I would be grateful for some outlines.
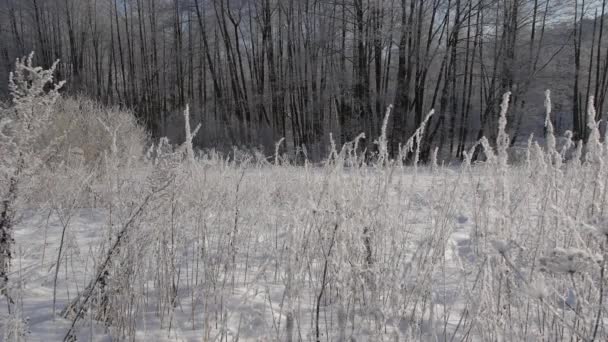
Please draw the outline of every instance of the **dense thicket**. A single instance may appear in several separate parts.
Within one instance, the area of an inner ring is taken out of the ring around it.
[[[310,159],[325,156],[331,135],[339,144],[352,140],[363,131],[368,139],[361,146],[373,151],[387,104],[395,104],[388,124],[389,150],[394,152],[420,124],[431,107],[435,109],[423,146],[423,156],[436,146],[445,158],[462,157],[463,150],[482,135],[495,136],[501,94],[512,91],[509,131],[514,143],[531,132],[543,134],[542,90],[550,88],[562,102],[554,104],[557,130],[572,130],[576,138],[585,138],[587,97],[594,95],[598,119],[602,118],[607,85],[608,55],[604,22],[607,1],[509,0],[1,0],[0,5],[0,77],[6,79],[16,57],[35,51],[37,63],[47,67],[59,58],[58,79],[68,79],[67,92],[87,94],[109,104],[116,104],[132,108],[155,136],[168,136],[175,141],[183,141],[180,111],[189,103],[193,121],[203,123],[203,130],[195,142],[200,147],[259,146],[268,148],[285,136],[289,152],[304,151]]]

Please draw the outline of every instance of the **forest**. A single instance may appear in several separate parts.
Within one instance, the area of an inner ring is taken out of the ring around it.
[[[154,138],[166,137],[178,143],[184,142],[182,110],[189,104],[192,124],[202,123],[202,132],[193,140],[197,147],[226,151],[236,146],[272,153],[275,143],[285,137],[284,152],[317,160],[327,157],[332,136],[340,145],[353,140],[361,133],[365,134],[360,147],[370,152],[378,150],[372,140],[379,135],[387,106],[394,105],[388,125],[389,153],[396,155],[400,145],[419,127],[429,110],[434,109],[422,147],[422,158],[428,160],[431,149],[438,148],[443,160],[463,159],[463,152],[483,136],[496,137],[500,101],[504,92],[512,92],[508,128],[512,145],[526,141],[529,134],[544,135],[543,93],[548,88],[554,93],[555,129],[562,133],[569,129],[577,139],[585,139],[588,98],[593,95],[598,120],[602,120],[608,88],[608,48],[605,24],[606,1],[576,0],[339,0],[2,0],[0,7],[0,79],[6,79],[16,59],[35,51],[35,62],[48,69],[57,59],[56,77],[68,81],[64,93],[93,98],[102,103],[132,110]],[[8,99],[8,88],[1,82],[0,95]]]

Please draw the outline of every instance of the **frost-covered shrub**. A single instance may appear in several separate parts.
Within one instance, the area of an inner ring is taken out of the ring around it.
[[[580,273],[584,273],[588,271],[596,271],[593,268],[595,264],[601,262],[601,257],[591,255],[586,251],[576,248],[570,248],[566,249],[560,248],[555,248],[545,256],[539,258],[540,268],[541,271],[547,271],[551,272],[573,274],[578,272]]]
[[[12,102],[10,107],[0,112],[0,168],[0,295],[4,295],[8,298],[9,304],[13,302],[9,293],[9,272],[13,255],[14,238],[13,234],[14,222],[18,206],[18,201],[22,201],[31,189],[27,187],[29,179],[34,178],[49,157],[53,155],[56,139],[51,140],[41,145],[43,133],[49,126],[53,105],[60,96],[59,89],[63,86],[64,82],[55,83],[53,75],[57,62],[47,70],[32,65],[33,53],[26,58],[16,60],[14,73],[9,74],[9,88],[12,98]]]
[[[44,136],[47,142],[61,137],[57,154],[52,162],[56,164],[62,162],[73,163],[81,160],[88,164],[94,163],[102,158],[104,154],[110,152],[116,147],[116,157],[123,163],[140,159],[144,152],[148,137],[144,127],[138,123],[134,115],[130,111],[121,109],[117,107],[107,107],[95,101],[82,97],[67,97],[59,99],[52,109],[52,116],[49,127]]]
[[[0,325],[2,332],[2,340],[8,342],[24,342],[28,341],[27,321],[19,317],[19,312],[15,312],[17,313],[12,313],[0,321]]]

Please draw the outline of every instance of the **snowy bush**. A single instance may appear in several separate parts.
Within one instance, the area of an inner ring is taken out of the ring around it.
[[[139,161],[148,143],[148,138],[144,128],[136,122],[135,116],[131,112],[114,107],[106,107],[92,100],[81,97],[59,99],[52,109],[52,117],[49,128],[45,133],[46,139],[50,141],[58,137],[62,137],[58,150],[60,151],[53,163],[74,162],[81,159],[88,164],[95,163],[111,150],[113,142],[113,136],[116,136],[116,147],[119,159],[124,163]]]
[[[40,168],[53,153],[55,146],[55,140],[43,144],[41,140],[44,130],[48,129],[51,113],[51,108],[59,96],[59,89],[63,86],[63,82],[55,83],[53,78],[56,62],[48,71],[32,65],[33,53],[27,57],[16,61],[14,73],[9,74],[9,88],[12,98],[12,103],[10,107],[3,110],[0,119],[0,153],[2,160],[0,169],[0,294],[7,296],[10,303],[12,300],[8,291],[9,270],[13,256],[13,250],[12,246],[14,242],[13,229],[17,206],[17,201],[21,200],[27,191],[27,180],[38,172]]]

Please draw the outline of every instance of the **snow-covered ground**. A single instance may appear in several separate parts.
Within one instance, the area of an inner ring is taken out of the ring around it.
[[[86,200],[61,202],[90,204],[67,206],[48,201],[46,206],[21,211],[15,233],[15,251],[10,278],[10,295],[15,302],[9,315],[6,304],[0,306],[3,338],[12,340],[20,330],[27,341],[62,341],[74,323],[71,335],[81,341],[129,340],[206,341],[375,341],[388,340],[468,341],[606,339],[608,324],[602,283],[606,236],[602,236],[605,189],[594,165],[567,166],[559,170],[538,162],[505,169],[496,164],[433,169],[396,166],[352,168],[243,165],[207,161],[182,169],[166,187],[154,187],[165,180],[153,170],[122,171],[87,188]],[[82,307],[81,315],[63,312],[71,302]],[[109,260],[101,281],[94,282],[104,260]],[[91,293],[89,301],[75,301],[76,296]]]

